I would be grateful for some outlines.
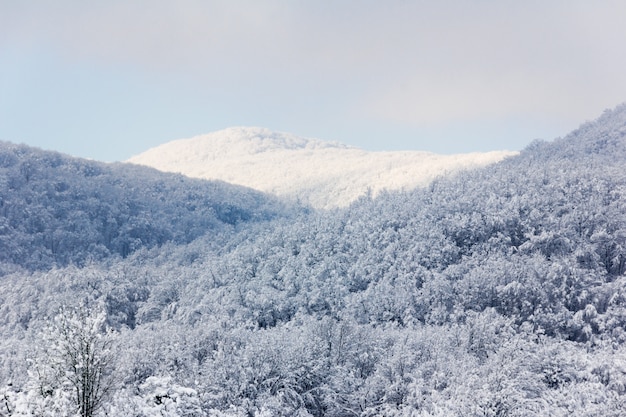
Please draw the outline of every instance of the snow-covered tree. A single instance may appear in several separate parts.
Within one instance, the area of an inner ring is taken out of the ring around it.
[[[114,367],[113,348],[114,334],[106,328],[104,312],[92,311],[84,305],[77,308],[62,307],[59,312],[41,332],[40,346],[30,369],[32,387],[41,398],[47,401],[51,399],[61,399],[63,403],[59,410],[70,416],[92,417],[102,408],[114,385],[113,371]],[[70,410],[63,409],[71,406]]]

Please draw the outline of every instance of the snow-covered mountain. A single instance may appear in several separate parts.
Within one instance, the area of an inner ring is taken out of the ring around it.
[[[94,416],[307,416],[312,417],[377,416],[589,416],[624,417],[626,403],[626,103],[554,142],[538,141],[499,163],[443,178],[435,186],[358,201],[345,209],[324,211],[292,206],[263,193],[218,181],[197,180],[129,164],[104,164],[0,141],[0,410],[1,416],[73,415],[95,402]],[[260,153],[335,150],[352,148],[278,135],[275,140],[253,139],[220,152],[251,156]],[[84,372],[76,373],[77,356]]]
[[[163,171],[182,173],[187,176],[208,179],[217,179],[300,201],[318,208],[331,208],[345,206],[370,191],[374,196],[383,190],[406,190],[426,185],[436,177],[465,169],[483,166],[497,162],[516,153],[505,151],[448,155],[440,155],[427,152],[413,151],[371,152],[337,143],[299,137],[285,133],[274,132],[267,129],[236,127],[187,139],[176,140],[151,149],[128,160],[133,163],[150,166]]]

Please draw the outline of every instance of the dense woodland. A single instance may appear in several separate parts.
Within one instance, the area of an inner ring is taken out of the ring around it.
[[[0,142],[0,242],[2,249],[0,256],[1,267],[17,266],[30,270],[47,270],[55,266],[84,266],[87,261],[100,261],[115,256],[125,257],[140,248],[148,248],[166,243],[185,244],[208,233],[214,238],[229,231],[239,223],[247,221],[264,221],[288,214],[286,206],[272,198],[245,188],[218,182],[199,181],[127,164],[112,165],[67,157],[60,154]]]
[[[626,404],[626,106],[621,106],[555,142],[535,142],[517,156],[484,168],[436,180],[428,188],[361,199],[345,209],[321,211],[291,205],[241,187],[189,179],[124,164],[108,165],[4,143],[0,152],[0,415],[13,416],[490,416],[625,416]]]

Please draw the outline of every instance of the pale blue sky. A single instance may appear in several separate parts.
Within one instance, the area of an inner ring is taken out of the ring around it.
[[[371,150],[423,150],[446,153],[522,148],[536,138],[550,139],[560,136],[626,100],[626,24],[626,1],[462,1],[354,0],[156,1],[0,0],[0,139],[100,160],[123,160],[161,143],[234,126],[259,126],[303,136],[337,141]]]

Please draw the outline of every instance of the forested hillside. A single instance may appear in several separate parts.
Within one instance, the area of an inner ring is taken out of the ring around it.
[[[0,273],[13,265],[31,270],[71,264],[82,265],[89,261],[99,261],[114,255],[125,257],[139,248],[157,246],[170,241],[179,244],[189,243],[196,238],[209,232],[215,236],[242,222],[266,220],[283,213],[285,207],[275,200],[252,190],[219,182],[197,181],[178,175],[163,174],[152,169],[124,164],[106,164],[74,158],[22,146],[0,143],[0,266]]]
[[[219,416],[624,416],[626,400],[626,106],[622,106],[554,142],[535,142],[519,155],[491,166],[436,181],[426,188],[362,198],[346,209],[323,212],[294,211],[290,217],[266,215],[217,239],[214,233],[198,234],[196,239],[171,239],[158,245],[145,245],[126,256],[104,257],[90,263],[9,273],[0,279],[0,377],[4,414],[13,415]],[[185,194],[187,182],[169,192]],[[92,396],[76,396],[87,390]]]

